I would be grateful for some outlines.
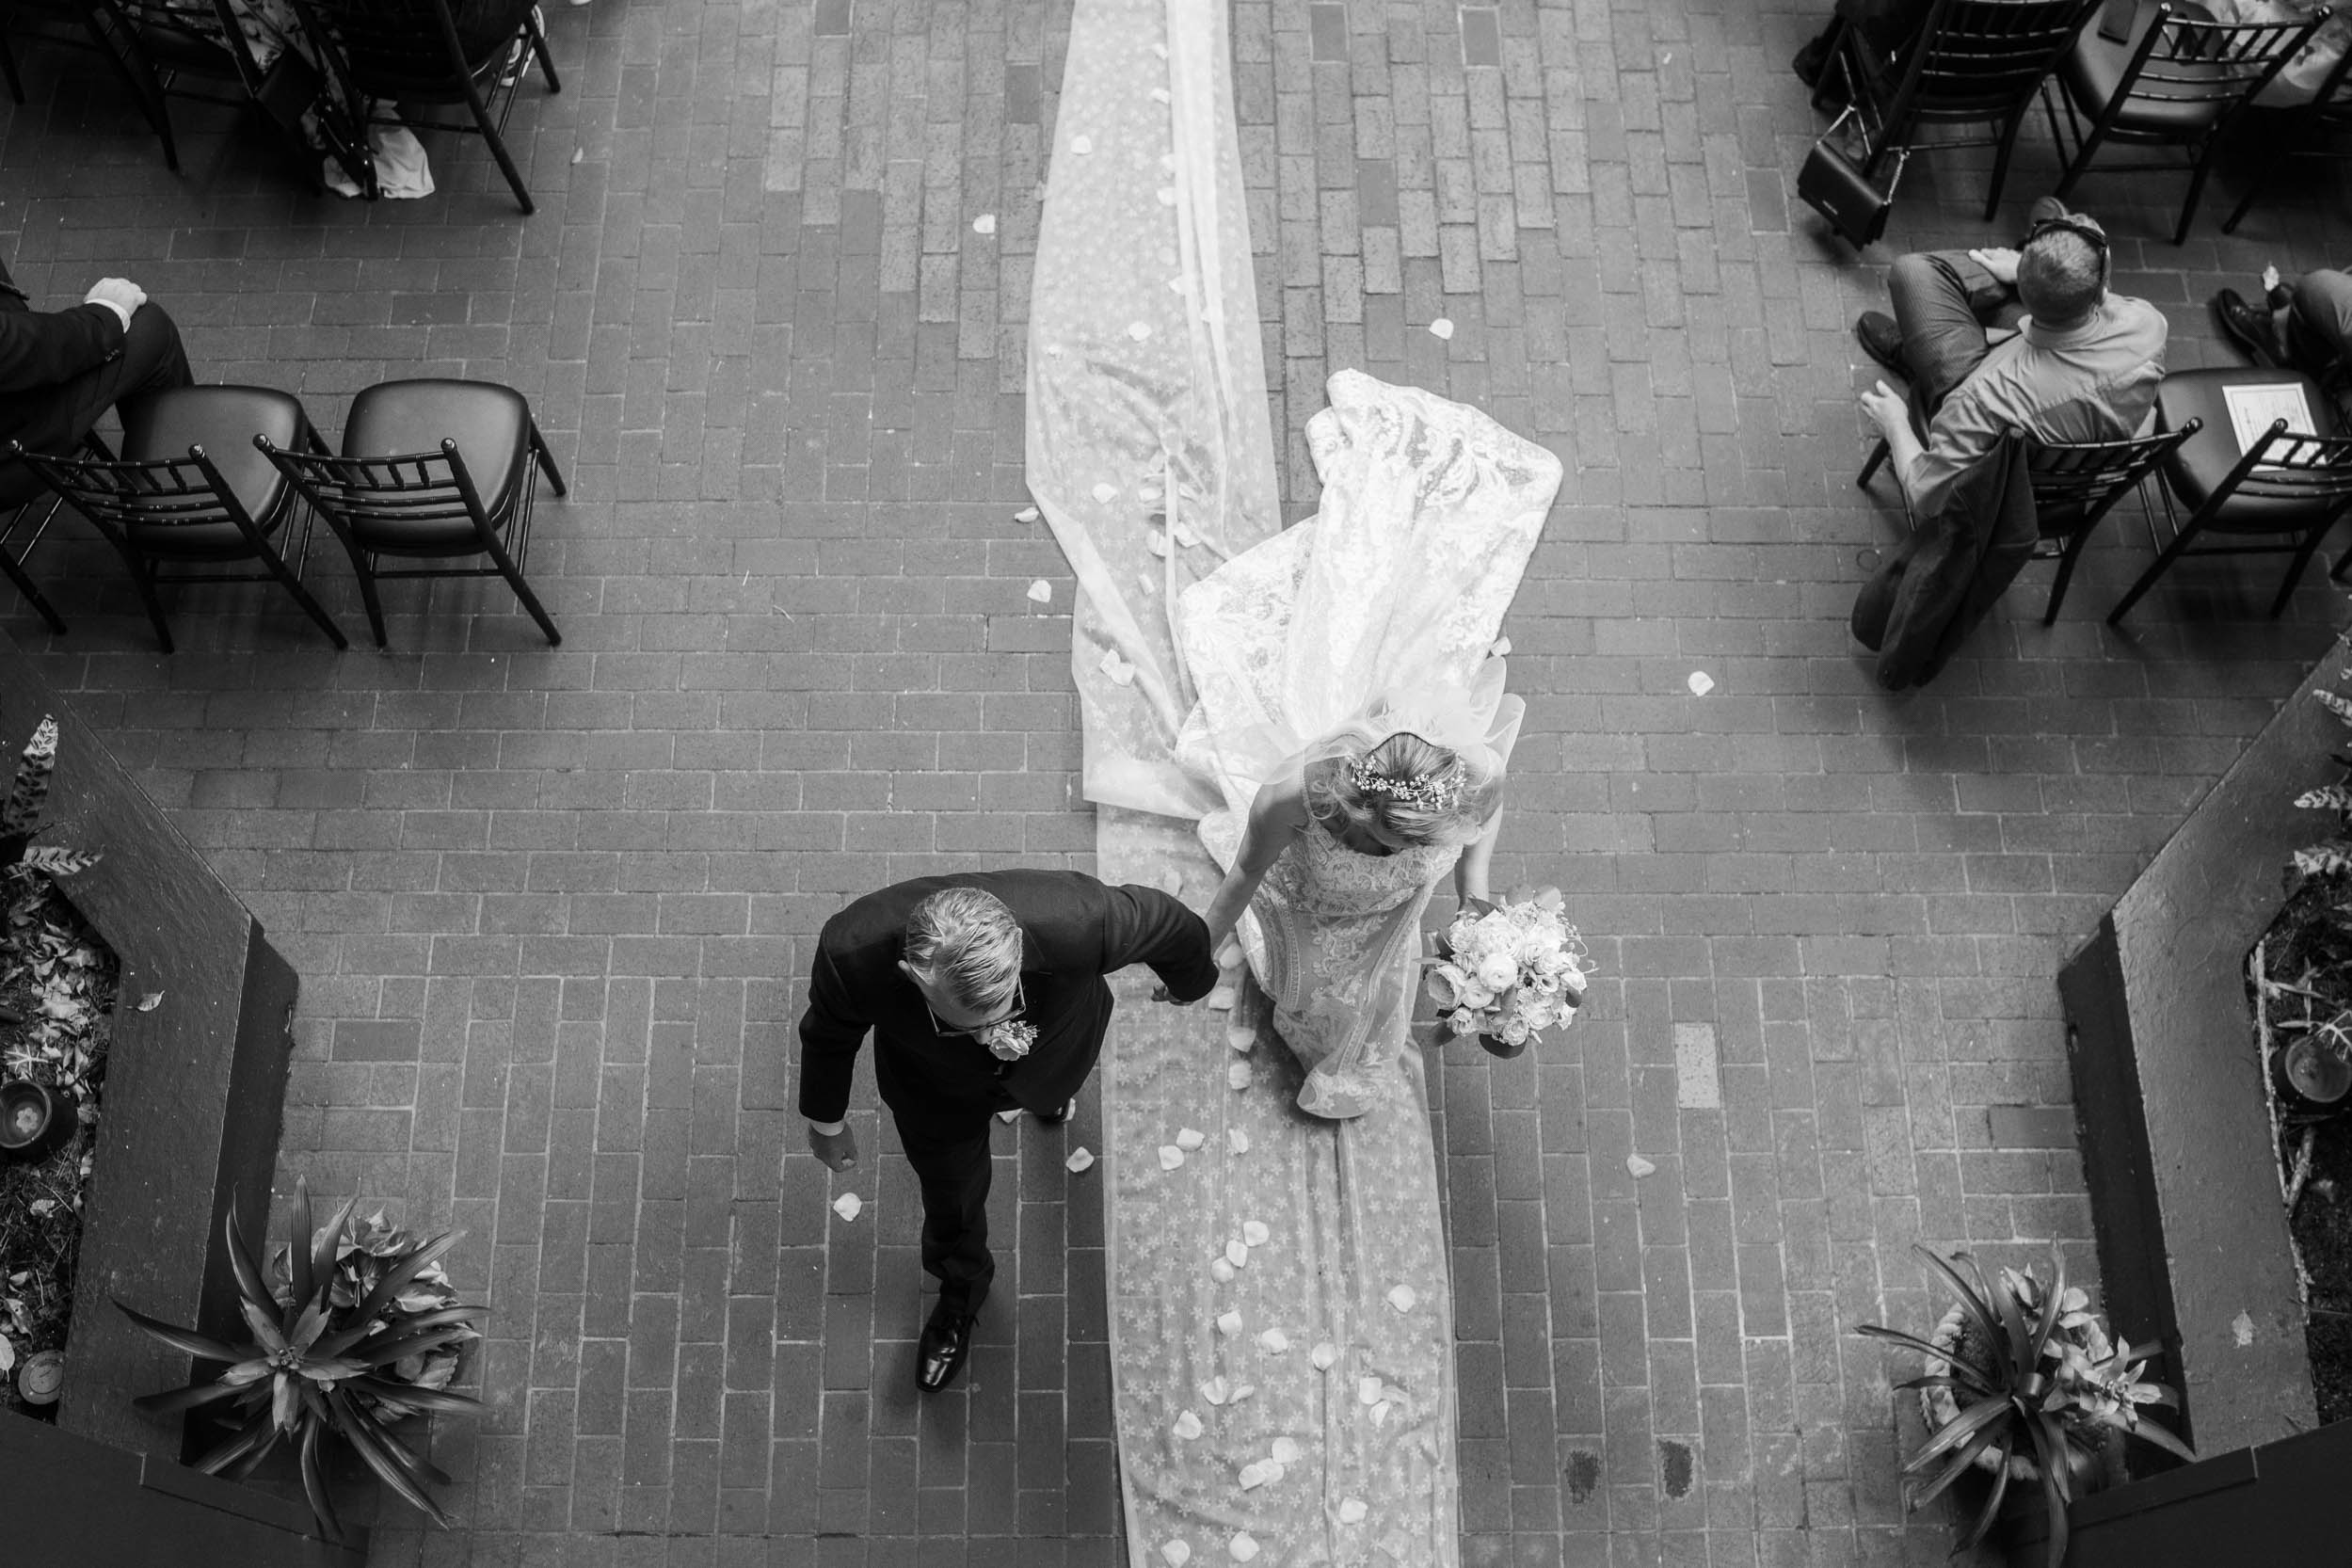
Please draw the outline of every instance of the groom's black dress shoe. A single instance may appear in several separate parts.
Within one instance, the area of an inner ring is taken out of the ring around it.
[[[1040,1112],[1032,1113],[1040,1124],[1050,1127],[1061,1126],[1067,1122],[1074,1111],[1076,1103],[1074,1099],[1065,1102],[1051,1113]]]
[[[942,1390],[958,1375],[968,1355],[976,1314],[959,1300],[942,1296],[931,1314],[919,1339],[917,1379],[919,1388],[927,1394]]]

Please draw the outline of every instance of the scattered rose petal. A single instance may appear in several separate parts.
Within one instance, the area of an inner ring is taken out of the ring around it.
[[[1081,156],[1091,154],[1094,149],[1091,138],[1083,135],[1073,136],[1068,144],[1069,150],[1074,153]]]
[[[1393,1308],[1400,1312],[1409,1312],[1417,1304],[1417,1294],[1409,1285],[1399,1284],[1386,1293],[1386,1299]]]
[[[1651,1161],[1637,1154],[1628,1154],[1625,1162],[1625,1168],[1631,1176],[1637,1178],[1646,1177],[1656,1172],[1656,1166]]]
[[[996,231],[996,216],[992,214],[983,214],[973,219],[972,228],[975,232],[982,235],[992,235]]]
[[[1431,334],[1442,340],[1450,340],[1454,334],[1454,325],[1449,318],[1440,317],[1430,322],[1428,329]]]
[[[1315,1344],[1310,1352],[1310,1361],[1318,1370],[1328,1370],[1337,1360],[1337,1348],[1328,1340]]]
[[[1256,1391],[1255,1384],[1242,1383],[1234,1385],[1230,1395],[1230,1402],[1239,1403],[1248,1399]]]
[[[1189,1441],[1198,1438],[1204,1430],[1201,1420],[1193,1411],[1189,1408],[1181,1411],[1174,1425],[1176,1435],[1181,1439]]]
[[[1224,1406],[1230,1397],[1229,1385],[1222,1375],[1217,1375],[1198,1385],[1198,1390],[1205,1401],[1213,1406]]]
[[[1062,346],[1057,344],[1048,344],[1045,352],[1050,357],[1060,357],[1063,353]]]
[[[1187,1152],[1197,1151],[1206,1142],[1205,1134],[1196,1129],[1188,1127],[1180,1128],[1175,1139],[1176,1145]]]
[[[1175,1539],[1164,1544],[1160,1550],[1162,1558],[1174,1568],[1182,1568],[1191,1560],[1192,1549],[1183,1539]]]
[[[1168,286],[1172,293],[1184,294],[1188,286],[1188,280],[1184,276],[1180,275],[1168,280]]]
[[[1040,579],[1032,582],[1026,593],[1029,600],[1041,604],[1049,603],[1053,596],[1053,588],[1050,581]]]
[[[1233,1265],[1221,1256],[1213,1260],[1209,1266],[1209,1273],[1213,1280],[1220,1284],[1231,1284],[1237,1277],[1237,1272]]]
[[[1081,1174],[1092,1167],[1096,1158],[1085,1147],[1080,1146],[1071,1153],[1064,1161],[1066,1169],[1075,1174]]]
[[[1172,866],[1163,869],[1157,880],[1161,889],[1172,896],[1180,896],[1183,888],[1183,877],[1180,870]]]
[[[1183,1165],[1185,1158],[1184,1152],[1173,1144],[1166,1144],[1159,1147],[1159,1159],[1163,1170],[1173,1171]]]
[[[1250,1139],[1246,1131],[1240,1128],[1228,1128],[1227,1137],[1230,1152],[1236,1155],[1246,1154],[1252,1146]]]
[[[845,1221],[855,1221],[862,1210],[863,1203],[859,1195],[853,1192],[842,1193],[832,1205],[835,1211]]]
[[[1137,671],[1134,665],[1122,658],[1117,649],[1108,649],[1099,664],[1100,671],[1115,684],[1123,687],[1132,685]]]
[[[1284,1333],[1278,1328],[1269,1328],[1257,1336],[1260,1347],[1272,1353],[1286,1353],[1289,1347],[1289,1342]]]
[[[1148,340],[1152,334],[1152,329],[1148,324],[1138,321],[1130,324],[1127,329],[1128,337],[1139,343]]]
[[[1358,1379],[1358,1402],[1368,1407],[1381,1403],[1382,1388],[1381,1380],[1375,1376],[1365,1376]]]
[[[1238,975],[1244,960],[1243,951],[1238,939],[1228,938],[1214,955],[1214,960],[1221,972]]]
[[[1184,548],[1192,548],[1199,543],[1199,536],[1192,528],[1179,522],[1170,525],[1169,534],[1176,544]]]
[[[1249,1064],[1241,1062],[1236,1062],[1229,1064],[1227,1070],[1227,1077],[1229,1087],[1237,1091],[1248,1089],[1252,1080],[1252,1072]]]
[[[31,1201],[27,1208],[34,1216],[45,1216],[56,1208],[57,1203],[55,1198],[43,1197]]]
[[[1150,93],[1151,99],[1156,103],[1162,104],[1169,104],[1172,101],[1171,93],[1166,88],[1153,88]]]
[[[576,148],[571,159],[572,164],[577,165],[584,161],[584,148]]]
[[[1264,1223],[1255,1220],[1245,1220],[1242,1225],[1242,1239],[1247,1245],[1254,1247],[1265,1245],[1270,1238],[1270,1229]]]
[[[1170,544],[1165,532],[1154,529],[1147,534],[1145,542],[1147,549],[1156,556],[1166,558],[1170,552]]]
[[[1119,492],[1117,488],[1106,482],[1100,482],[1093,487],[1092,493],[1096,503],[1107,504],[1118,497]]]
[[[1688,677],[1688,688],[1694,696],[1705,696],[1713,689],[1715,682],[1704,671],[1695,671]]]
[[[1229,1264],[1237,1269],[1247,1265],[1249,1255],[1249,1250],[1246,1244],[1239,1239],[1232,1239],[1227,1241],[1224,1248],[1224,1257]]]
[[[1242,1330],[1243,1320],[1240,1313],[1237,1310],[1229,1310],[1217,1317],[1216,1325],[1221,1334],[1228,1337],[1238,1336]]]
[[[1039,520],[1041,513],[1035,505],[1022,509],[1015,514],[1014,520],[1027,523]]]
[[[1217,1011],[1229,1011],[1235,1006],[1237,999],[1234,986],[1227,984],[1221,984],[1214,988],[1207,1000],[1207,1004],[1209,1009]]]
[[[1161,488],[1156,479],[1148,479],[1138,488],[1138,498],[1147,503],[1158,503],[1161,498]]]
[[[1512,641],[1507,635],[1496,639],[1490,647],[1490,655],[1496,657],[1506,657],[1512,650]]]
[[[1259,1552],[1258,1544],[1247,1531],[1235,1533],[1228,1544],[1229,1556],[1236,1561],[1246,1563],[1256,1559]]]
[[[1370,1419],[1375,1428],[1383,1426],[1394,1408],[1389,1401],[1384,1400],[1371,1408]]]
[[[1278,1477],[1282,1467],[1269,1460],[1259,1460],[1240,1466],[1237,1478],[1242,1490],[1247,1491],[1268,1483]]]
[[[1176,204],[1177,191],[1172,186],[1162,186],[1158,189],[1157,198],[1163,206],[1172,207]]]
[[[144,995],[136,1004],[136,1011],[147,1014],[156,1009],[164,1000],[164,992],[159,991]]]
[[[1251,1026],[1237,1022],[1228,1022],[1225,1037],[1228,1048],[1239,1053],[1246,1054],[1253,1049],[1256,1039],[1256,1030]]]
[[[1367,1506],[1360,1498],[1349,1497],[1341,1500],[1338,1506],[1338,1517],[1343,1524],[1353,1524],[1362,1522],[1368,1512]]]

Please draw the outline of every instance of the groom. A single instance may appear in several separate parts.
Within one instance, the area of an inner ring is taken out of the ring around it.
[[[1104,976],[1139,961],[1153,967],[1170,1001],[1193,1001],[1212,989],[1218,977],[1202,919],[1173,897],[1146,887],[1110,887],[1082,872],[1015,870],[921,878],[859,898],[824,925],[812,965],[808,1006],[801,1021],[801,1105],[813,1153],[836,1173],[855,1165],[856,1146],[844,1120],[856,1054],[869,1029],[875,1034],[875,1080],[920,1183],[924,1213],[920,1259],[941,1288],[919,1343],[917,1384],[926,1393],[947,1386],[968,1358],[973,1320],[993,1278],[985,1205],[990,1183],[989,1115],[1024,1108],[1049,1125],[1062,1122],[1097,1057],[1113,1006]]]

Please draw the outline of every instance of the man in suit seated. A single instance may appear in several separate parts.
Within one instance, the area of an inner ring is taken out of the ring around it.
[[[968,1355],[972,1324],[995,1272],[987,1242],[991,1115],[1024,1109],[1049,1125],[1061,1123],[1100,1052],[1113,1005],[1104,976],[1141,962],[1160,975],[1162,1000],[1184,1004],[1208,995],[1218,978],[1202,917],[1155,888],[1108,886],[1082,872],[1015,870],[916,879],[862,897],[824,923],[811,966],[808,1007],[801,1020],[800,1105],[813,1153],[836,1173],[854,1166],[857,1148],[845,1120],[856,1054],[869,1031],[875,1036],[874,1077],[920,1184],[923,1212],[921,1264],[941,1287],[918,1345],[917,1386],[933,1393],[952,1382]]]
[[[12,440],[45,455],[71,456],[108,408],[138,393],[191,385],[193,379],[175,323],[138,285],[121,278],[104,278],[90,287],[80,305],[58,312],[38,312],[0,265],[0,448]],[[17,506],[40,492],[39,481],[23,463],[0,463],[0,509]]]
[[[1915,432],[1909,405],[1882,380],[1860,395],[1863,408],[1886,440],[1896,472],[1915,519],[1927,519],[1963,472],[1991,453],[2010,427],[2053,442],[2091,442],[2127,440],[2148,420],[2162,376],[2168,323],[2151,303],[2107,291],[2108,244],[2099,224],[2045,197],[2034,205],[2030,232],[2022,247],[1905,255],[1888,276],[1894,315],[1866,312],[1855,325],[1861,346],[1883,366],[1911,381],[1928,431],[1924,443]]]
[[[2283,280],[2275,265],[2265,267],[2264,275],[2264,303],[2257,307],[2231,289],[2219,290],[2213,302],[2216,318],[2225,333],[2261,365],[2299,370],[2321,379],[2352,367],[2352,275],[2330,267],[2315,270],[2291,281]]]

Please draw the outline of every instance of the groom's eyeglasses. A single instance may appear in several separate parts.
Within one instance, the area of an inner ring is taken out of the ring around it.
[[[1016,982],[1016,991],[1014,1005],[1000,1016],[968,1027],[952,1029],[943,1024],[930,1003],[926,995],[923,1000],[925,1007],[936,1033],[943,1037],[976,1037],[982,1031],[1020,1016],[1026,1011],[1025,982]]]

